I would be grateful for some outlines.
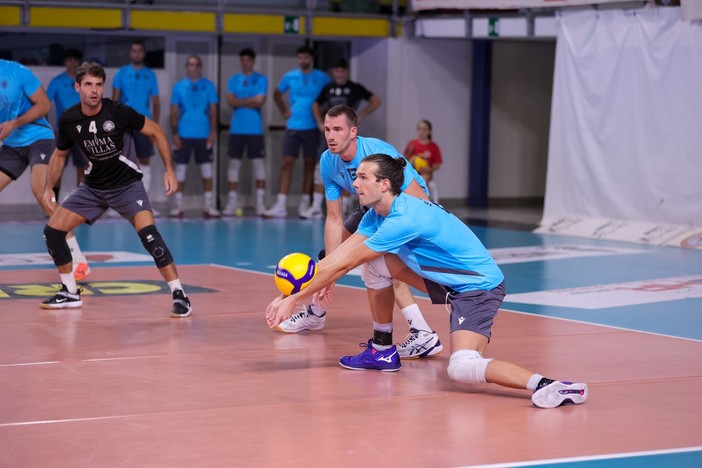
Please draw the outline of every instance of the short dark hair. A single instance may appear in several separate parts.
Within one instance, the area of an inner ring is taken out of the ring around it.
[[[137,45],[141,46],[145,51],[146,49],[144,42],[144,41],[137,39],[134,40],[132,40],[130,44],[130,49],[132,45]]]
[[[406,167],[407,161],[404,157],[400,156],[394,158],[386,154],[377,153],[364,158],[361,162],[376,163],[377,169],[375,172],[376,180],[389,179],[391,187],[391,193],[397,195],[402,192],[402,186],[404,182],[404,168]]]
[[[239,55],[240,57],[247,56],[253,58],[251,59],[255,59],[256,55],[252,48],[244,48],[239,51]]]
[[[83,52],[78,49],[72,48],[70,48],[65,50],[64,55],[63,57],[64,61],[70,58],[75,59],[80,62],[82,62],[83,58]]]
[[[310,47],[306,45],[301,45],[303,46],[298,47],[296,51],[296,55],[301,54],[308,54],[312,56],[314,56],[314,52],[313,51]]]
[[[349,67],[348,61],[344,58],[338,58],[334,62],[333,61],[332,68],[339,68],[348,69]]]
[[[105,82],[106,80],[106,74],[104,68],[96,62],[83,62],[78,68],[76,72],[76,81],[79,85],[87,74],[88,75],[100,78]]]
[[[355,111],[351,108],[345,105],[338,105],[333,107],[328,110],[326,115],[330,117],[337,117],[342,115],[346,116],[347,121],[351,127],[358,127],[358,119]]]

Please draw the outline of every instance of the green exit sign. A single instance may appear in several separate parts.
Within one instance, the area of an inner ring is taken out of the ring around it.
[[[284,34],[298,34],[300,27],[300,18],[297,16],[284,16]]]
[[[489,18],[488,25],[488,36],[491,37],[499,37],[499,18],[495,17],[491,18]]]

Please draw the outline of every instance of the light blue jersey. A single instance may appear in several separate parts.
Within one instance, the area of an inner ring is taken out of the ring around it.
[[[153,117],[150,109],[151,97],[159,95],[158,84],[155,73],[147,67],[136,69],[130,64],[120,68],[115,75],[113,82],[113,88],[121,91],[120,97],[119,101],[130,106],[138,112],[149,118]]]
[[[475,290],[491,290],[499,285],[504,279],[504,275],[481,242],[463,222],[439,205],[401,193],[394,199],[388,217],[381,216],[372,209],[365,214],[356,233],[369,237],[363,243],[370,249],[377,252],[395,253],[418,275],[459,292]]]
[[[29,98],[41,87],[41,83],[29,69],[19,63],[0,59],[0,122],[6,122],[17,118],[27,112],[33,105]],[[1,142],[10,147],[23,147],[28,146],[38,140],[45,139],[54,139],[54,132],[44,116],[34,121],[17,128]]]
[[[268,86],[268,78],[262,74],[254,71],[251,75],[247,75],[240,73],[233,75],[228,81],[227,92],[235,96],[240,99],[244,99],[267,94]],[[239,107],[233,110],[231,121],[230,130],[230,134],[255,135],[259,135],[263,134],[263,122],[260,108]]]
[[[205,78],[201,78],[195,81],[185,78],[174,85],[172,92],[171,104],[178,106],[179,110],[178,135],[182,138],[197,139],[207,139],[211,131],[210,124],[210,105],[218,103],[218,97],[213,83],[209,80]]]
[[[75,78],[70,77],[65,71],[52,79],[47,89],[47,95],[50,101],[54,101],[56,112],[56,123],[55,127],[58,128],[58,121],[64,110],[80,102],[80,96],[75,87]]]
[[[345,162],[339,155],[331,153],[328,149],[321,155],[320,164],[320,172],[325,189],[325,196],[327,200],[333,201],[341,197],[343,190],[354,193],[353,183],[356,178],[356,171],[358,166],[365,157],[374,154],[386,154],[393,157],[400,157],[404,156],[391,145],[379,139],[356,136],[357,147],[355,157],[349,162]],[[416,180],[428,196],[429,191],[424,180],[409,163],[405,167],[405,179],[402,187],[403,191],[409,186],[412,180]]]
[[[288,72],[283,76],[277,88],[279,92],[284,93],[290,89],[289,103],[291,115],[286,124],[287,129],[294,130],[309,130],[317,128],[317,124],[312,111],[312,107],[314,102],[319,95],[324,86],[331,81],[328,75],[317,69],[313,69],[308,73],[303,73],[299,68]]]

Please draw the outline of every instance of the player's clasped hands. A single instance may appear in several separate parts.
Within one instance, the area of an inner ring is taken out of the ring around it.
[[[53,190],[48,189],[44,193],[42,199],[42,203],[45,208],[49,214],[53,214],[56,210],[58,206]]]
[[[292,315],[294,304],[292,300],[288,300],[288,296],[282,295],[275,298],[266,308],[266,320],[270,328],[275,328],[283,321],[288,319]]]

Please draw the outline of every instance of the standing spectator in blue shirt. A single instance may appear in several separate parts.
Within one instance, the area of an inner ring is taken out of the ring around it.
[[[226,216],[240,216],[243,212],[240,205],[238,195],[238,185],[241,162],[245,148],[252,165],[256,182],[256,215],[263,215],[265,208],[266,173],[265,166],[265,149],[261,109],[266,99],[268,84],[268,78],[259,72],[254,71],[255,53],[252,49],[246,48],[240,51],[239,56],[242,71],[230,77],[227,87],[227,100],[229,105],[233,110],[231,120],[228,150],[230,160],[228,172],[228,203],[223,213]]]
[[[76,70],[82,61],[83,55],[81,51],[76,49],[67,49],[64,54],[64,61],[65,71],[52,79],[47,89],[47,98],[54,103],[56,114],[56,124],[54,127],[57,131],[58,125],[58,121],[64,110],[79,102],[79,95],[75,88],[75,82]],[[77,183],[79,184],[85,180],[84,172],[86,163],[85,157],[78,146],[74,146],[69,154],[76,169]]]
[[[145,46],[142,41],[136,40],[131,43],[130,50],[130,59],[131,63],[120,68],[115,75],[113,82],[113,100],[127,104],[141,114],[159,124],[160,116],[160,102],[158,84],[155,73],[143,64],[146,53]],[[148,161],[154,154],[153,144],[149,138],[138,132],[133,132],[132,137],[134,142],[136,153],[143,176],[142,181],[148,194],[151,184],[151,168]],[[158,216],[158,212],[154,209],[154,216]],[[150,104],[153,108],[153,114],[150,109]]]
[[[320,70],[313,68],[313,50],[306,46],[302,46],[297,49],[296,55],[299,68],[288,72],[284,75],[274,93],[274,100],[281,113],[286,119],[286,130],[283,147],[283,158],[280,179],[280,187],[275,205],[264,213],[264,216],[278,218],[287,216],[286,204],[291,182],[294,163],[302,148],[304,159],[304,175],[301,200],[297,211],[301,215],[307,212],[310,206],[311,193],[320,135],[312,110],[313,103],[325,85],[331,81],[328,75]],[[289,108],[283,100],[283,94],[290,90],[289,101]]]
[[[14,61],[0,60],[0,192],[12,182],[16,180],[30,167],[32,192],[39,205],[44,208],[42,201],[48,172],[48,164],[55,147],[55,136],[50,125],[44,116],[49,112],[51,104],[38,78],[27,68]],[[85,279],[90,272],[90,268],[79,247],[77,240],[71,231],[66,238],[73,260],[72,271],[76,282]]]
[[[204,193],[204,218],[219,217],[220,213],[216,208],[213,195],[213,147],[215,140],[217,124],[217,108],[218,98],[214,84],[209,80],[202,77],[203,60],[197,55],[190,55],[186,62],[187,77],[177,82],[172,91],[170,119],[175,155],[175,172],[179,187],[175,194],[174,205],[169,214],[172,217],[183,217],[182,201],[188,163],[193,152],[195,153],[195,159],[201,170]]]

